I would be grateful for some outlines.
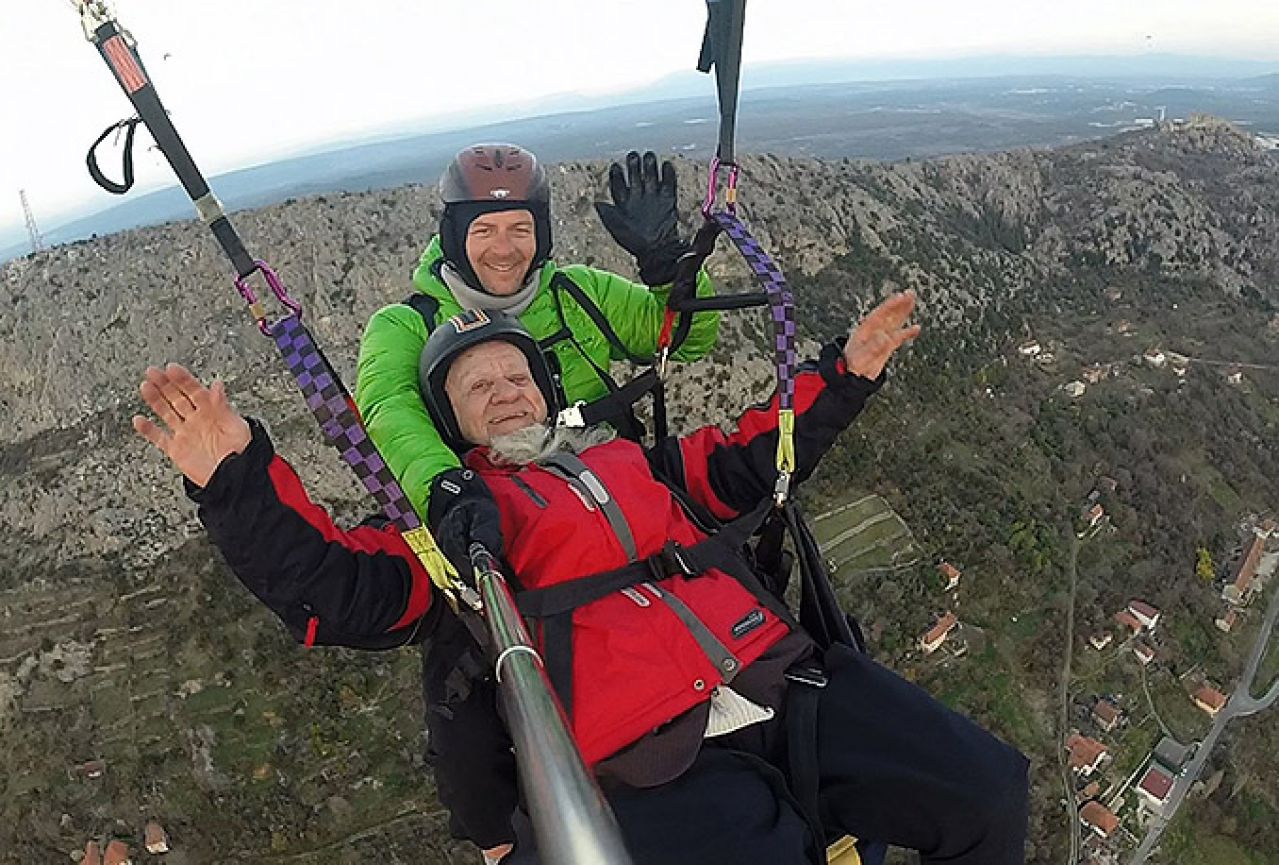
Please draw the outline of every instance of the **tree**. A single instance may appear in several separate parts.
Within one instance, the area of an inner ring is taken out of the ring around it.
[[[1210,552],[1207,548],[1201,546],[1196,548],[1196,556],[1197,558],[1195,572],[1198,577],[1206,583],[1210,584],[1216,580],[1216,573]]]

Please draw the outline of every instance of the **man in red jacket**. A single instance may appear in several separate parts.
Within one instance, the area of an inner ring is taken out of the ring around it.
[[[711,426],[645,451],[633,442],[547,426],[554,390],[537,344],[512,319],[473,313],[452,319],[433,334],[421,361],[424,398],[440,431],[469,452],[446,514],[477,508],[464,522],[471,527],[496,521],[519,596],[584,757],[604,786],[637,863],[800,862],[818,855],[795,822],[762,812],[788,798],[786,778],[762,807],[757,788],[736,782],[748,766],[756,779],[781,776],[787,761],[788,694],[818,685],[818,708],[805,739],[815,751],[817,776],[808,813],[831,835],[847,833],[920,849],[926,862],[1011,863],[1022,861],[1026,813],[1026,764],[1021,755],[856,651],[831,650],[823,658],[722,533],[707,535],[681,498],[723,521],[756,511],[772,492],[777,434],[775,405],[750,409],[731,435]],[[184,369],[149,370],[141,393],[168,429],[138,417],[134,426],[185,474],[202,520],[239,578],[271,605],[284,593],[322,621],[339,623],[343,632],[374,634],[412,626],[428,631],[443,605],[433,602],[430,580],[395,531],[365,528],[343,533],[305,495],[293,471],[273,453],[265,433],[231,411],[219,384],[207,390]],[[802,481],[878,386],[887,359],[919,330],[904,325],[914,306],[913,294],[893,296],[863,320],[842,347],[831,346],[796,381],[796,481]],[[433,526],[447,553],[482,537],[455,537],[447,524]],[[528,857],[531,840],[518,846],[515,858]]]

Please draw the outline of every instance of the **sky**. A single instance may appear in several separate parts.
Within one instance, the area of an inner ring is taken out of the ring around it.
[[[113,0],[117,19],[136,39],[144,62],[187,145],[206,176],[347,140],[453,122],[463,113],[499,111],[525,117],[550,96],[598,97],[635,90],[694,65],[705,21],[704,0],[134,0]],[[1074,0],[1064,3],[1037,0],[748,0],[743,64],[822,59],[938,59],[990,55],[1132,55],[1151,52],[1279,62],[1279,3],[1268,0]],[[23,224],[18,190],[25,189],[38,222],[53,226],[79,211],[116,203],[87,177],[84,152],[107,125],[132,113],[126,99],[82,32],[72,0],[0,0],[0,98],[5,120],[0,136],[0,234]],[[157,151],[137,148],[137,190],[171,184],[172,174]],[[119,176],[119,164],[105,163],[108,175]]]

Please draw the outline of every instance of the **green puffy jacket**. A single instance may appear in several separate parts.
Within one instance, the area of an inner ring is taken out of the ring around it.
[[[383,307],[372,317],[365,330],[360,347],[355,400],[369,434],[419,513],[425,516],[431,481],[442,471],[459,465],[459,460],[439,437],[421,399],[418,383],[419,357],[429,332],[421,315],[411,306],[401,303]],[[561,369],[563,390],[569,402],[590,402],[608,393],[592,364],[607,370],[612,360],[625,360],[625,354],[612,346],[581,305],[568,292],[551,289],[557,267],[549,261],[541,269],[539,290],[520,320],[535,338],[543,340],[566,326],[574,338],[557,341],[553,348]],[[580,288],[601,313],[633,356],[653,356],[663,319],[668,288],[652,289],[611,273],[582,265],[572,265],[557,269]],[[461,310],[446,285],[437,277],[435,268],[443,255],[436,236],[423,254],[413,278],[414,288],[438,302],[436,325]],[[681,361],[697,360],[711,350],[718,336],[718,312],[696,313],[686,341],[671,357]],[[713,295],[712,284],[704,271],[698,277],[697,296]]]

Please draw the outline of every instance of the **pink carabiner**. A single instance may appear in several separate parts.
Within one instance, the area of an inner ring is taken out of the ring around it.
[[[705,218],[710,219],[717,200],[719,170],[726,165],[716,156],[712,159],[708,172],[708,181],[707,192],[702,207],[702,212]],[[736,213],[737,187],[740,169],[739,164],[735,163],[726,163],[729,168],[729,178],[725,193],[725,203],[726,209],[731,215]]]
[[[300,319],[303,307],[289,296],[286,289],[276,273],[265,261],[255,260],[255,271],[260,272],[277,300]],[[271,336],[271,326],[267,323],[265,308],[258,300],[255,292],[247,282],[253,271],[244,276],[237,278],[234,283],[237,290],[247,303],[260,331],[267,336]]]

